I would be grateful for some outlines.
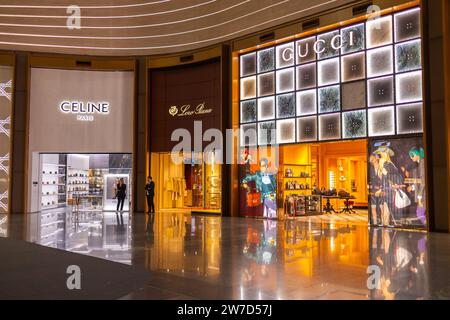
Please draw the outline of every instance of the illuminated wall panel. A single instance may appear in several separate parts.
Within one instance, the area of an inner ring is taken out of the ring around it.
[[[379,18],[347,25],[343,22],[343,27],[247,53],[240,56],[240,76],[241,124],[247,126],[252,125],[255,131],[276,127],[276,137],[256,133],[254,141],[259,144],[340,140],[382,136],[415,134],[423,132],[422,54],[420,8],[413,8],[383,16]]]
[[[0,213],[4,213],[8,212],[9,199],[10,169],[10,159],[11,137],[12,104],[13,72],[13,68],[9,66],[0,66]]]

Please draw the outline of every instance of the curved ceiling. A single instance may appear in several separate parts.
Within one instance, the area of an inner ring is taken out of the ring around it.
[[[230,40],[347,3],[354,0],[99,0],[95,1],[89,0],[0,0],[0,49],[34,51],[58,53],[125,56],[132,55],[148,55],[179,52],[200,48]],[[80,28],[68,28],[73,25],[80,21]],[[78,9],[80,13],[80,19],[73,18]],[[78,8],[71,8],[75,1]]]

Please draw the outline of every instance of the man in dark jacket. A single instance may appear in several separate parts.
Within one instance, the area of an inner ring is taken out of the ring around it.
[[[147,183],[145,187],[147,201],[148,207],[148,213],[155,213],[154,202],[155,188],[155,184],[152,180],[152,176],[151,178],[149,175]]]

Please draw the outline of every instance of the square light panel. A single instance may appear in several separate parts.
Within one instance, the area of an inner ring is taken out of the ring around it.
[[[397,134],[404,134],[423,133],[423,122],[422,103],[415,103],[417,104],[401,105],[397,105]]]
[[[312,37],[304,39],[303,39],[296,42],[296,63],[298,64],[302,64],[310,62],[316,60],[316,53],[314,49],[316,38],[317,37]]]
[[[309,90],[297,92],[297,100],[296,98],[297,106],[297,116],[302,116],[306,115],[315,114],[317,111],[317,94],[316,89],[311,89],[313,90]]]
[[[295,142],[295,119],[287,119],[285,120],[278,120],[276,125],[277,127],[277,142],[280,143],[291,143]]]
[[[317,141],[317,117],[315,116],[309,116],[311,117],[306,117],[298,118],[297,121],[297,141],[300,142],[306,142]]]
[[[256,100],[247,100],[249,101],[244,101],[240,103],[241,109],[241,117],[240,119],[241,123],[255,122],[256,120],[257,113],[256,106]]]
[[[271,96],[272,97],[267,97],[258,99],[258,121],[270,120],[275,118],[275,97]]]
[[[290,66],[293,66],[295,62],[295,57],[294,42],[291,42],[286,44],[280,45],[276,47],[276,67],[277,69],[286,67]]]
[[[373,108],[368,110],[368,131],[370,137],[377,136],[395,135],[394,110],[394,106],[389,106],[391,107]]]
[[[367,47],[368,49],[382,46],[393,43],[393,40],[392,15],[387,16],[375,18],[366,22],[366,27]]]
[[[259,125],[258,132],[258,145],[267,145],[274,144],[276,143],[275,138],[276,140],[276,128],[275,121],[269,121],[267,122],[262,122],[257,125]]]
[[[420,37],[420,8],[415,8],[410,10],[398,13],[394,15],[395,39],[396,42],[398,42],[416,38]]]
[[[360,110],[347,112],[342,113],[343,139],[359,138],[366,137],[367,124],[366,119],[366,110]]]
[[[374,49],[367,52],[367,77],[375,77],[394,73],[393,72],[393,50],[392,46],[385,47]]]
[[[416,72],[405,73],[396,75],[396,100],[397,104],[417,101],[421,101],[423,97],[422,94],[422,71],[414,71]]]
[[[297,75],[297,90],[312,88],[316,86],[316,63],[312,63],[310,64],[302,65],[297,67],[296,71]]]
[[[321,61],[318,62],[318,85],[321,86],[329,85],[338,83],[340,81],[339,72],[339,58],[332,58],[334,59],[329,59]]]
[[[294,82],[295,69],[293,68],[287,68],[289,69],[285,69],[276,71],[276,84],[277,82],[276,89],[277,93],[282,93],[292,91],[296,90],[295,89],[294,85],[295,81]]]
[[[255,52],[244,55],[243,54],[240,58],[240,76],[243,77],[255,74],[256,72],[256,54]]]
[[[341,54],[346,54],[363,50],[365,49],[365,27],[364,23],[359,24],[348,27],[341,29],[342,45],[341,50]]]
[[[256,98],[256,75],[251,77],[241,79],[240,92],[240,96],[241,100]]]
[[[291,93],[289,94],[278,95],[277,98],[277,118],[280,118],[295,117],[296,110],[295,101],[295,93]]]
[[[275,91],[275,76],[274,72],[267,72],[269,73],[259,74],[258,77],[258,96],[260,97],[262,96],[273,95]]]
[[[275,66],[275,50],[272,46],[272,48],[270,48],[258,51],[258,72],[261,73],[274,70]]]
[[[341,138],[340,115],[340,113],[336,113],[332,114],[323,115],[319,116],[319,140],[336,140]]]

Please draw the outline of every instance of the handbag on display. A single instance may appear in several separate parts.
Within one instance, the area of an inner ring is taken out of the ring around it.
[[[395,189],[395,194],[394,201],[396,208],[401,209],[407,207],[411,205],[411,201],[407,195],[403,190],[399,189]]]
[[[254,189],[251,189],[247,194],[247,206],[250,207],[255,207],[261,204],[261,194]]]

